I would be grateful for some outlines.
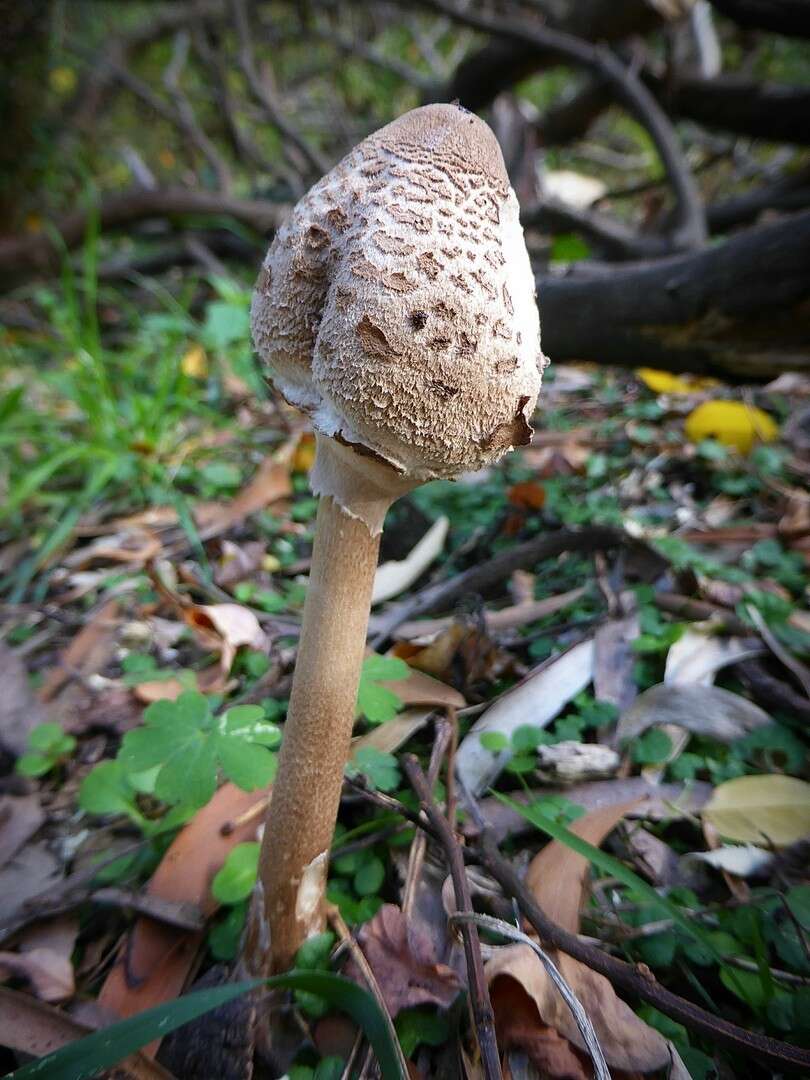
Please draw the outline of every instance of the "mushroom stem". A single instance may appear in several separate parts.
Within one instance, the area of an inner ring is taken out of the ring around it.
[[[263,836],[258,877],[243,952],[245,966],[257,976],[287,969],[305,938],[324,929],[323,901],[330,849],[339,806],[345,766],[348,758],[380,539],[364,521],[347,513],[331,495],[322,494],[318,511],[308,591],[284,737]],[[376,511],[381,522],[393,497],[381,494]],[[332,440],[318,438],[318,456],[332,455]]]

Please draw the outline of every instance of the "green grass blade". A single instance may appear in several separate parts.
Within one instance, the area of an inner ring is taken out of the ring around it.
[[[619,860],[584,840],[571,831],[530,806],[525,806],[498,792],[492,792],[498,800],[522,816],[551,838],[565,845],[597,866],[603,872],[613,876],[640,895],[647,901],[662,908],[675,924],[687,933],[709,952],[719,965],[724,960],[709,936],[694,919],[690,919],[678,906],[658,892]]]
[[[70,445],[49,456],[31,469],[20,483],[10,492],[5,506],[0,509],[0,522],[11,515],[22,503],[48,480],[51,476],[65,465],[83,456],[87,449],[85,445]]]
[[[377,1057],[384,1080],[406,1080],[399,1063],[399,1054],[389,1035],[384,1015],[374,998],[366,991],[347,979],[332,973],[320,971],[293,972],[264,980],[259,979],[193,992],[166,1004],[155,1007],[75,1041],[48,1055],[22,1067],[10,1075],[9,1080],[85,1080],[110,1067],[155,1039],[163,1037],[187,1023],[259,986],[307,991],[318,995],[349,1016],[361,1027]]]

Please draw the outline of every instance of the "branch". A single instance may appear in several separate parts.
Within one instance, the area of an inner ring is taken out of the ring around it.
[[[508,861],[501,855],[493,838],[485,831],[476,852],[482,865],[495,879],[509,896],[515,897],[523,913],[545,943],[565,952],[607,978],[613,986],[652,1004],[663,1013],[713,1041],[719,1042],[747,1056],[754,1056],[777,1070],[792,1069],[810,1070],[810,1051],[741,1028],[709,1013],[666,989],[655,981],[654,976],[613,957],[559,926],[547,917]]]
[[[726,16],[742,26],[802,38],[810,38],[810,7],[805,0],[711,0],[713,7]]]
[[[549,199],[521,211],[521,222],[524,228],[535,228],[550,232],[577,232],[591,240],[611,259],[655,258],[673,253],[673,245],[666,236],[640,233],[616,219],[592,210],[580,210],[556,200]]]
[[[632,69],[626,68],[609,48],[592,45],[581,39],[560,31],[478,14],[476,10],[462,10],[447,0],[423,0],[429,7],[476,29],[525,44],[556,58],[557,62],[575,63],[597,74],[610,88],[614,97],[646,128],[656,147],[672,187],[676,202],[671,240],[674,248],[697,248],[705,242],[706,230],[702,204],[698,190],[682,151],[676,134],[669,119]]]
[[[216,215],[232,218],[264,234],[276,228],[286,215],[287,209],[284,205],[266,201],[239,199],[216,193],[180,188],[150,190],[137,189],[103,198],[98,205],[89,210],[76,211],[54,222],[54,229],[67,249],[73,249],[84,240],[92,216],[97,216],[100,230],[118,229],[148,218],[196,215]],[[33,235],[0,237],[0,284],[7,285],[39,272],[53,272],[59,269],[61,254],[58,242],[45,232]]]
[[[325,158],[305,141],[284,116],[268,84],[260,75],[256,67],[249,22],[244,0],[231,0],[239,47],[239,62],[251,92],[261,106],[270,122],[276,127],[282,136],[288,153],[293,150],[293,164],[303,171],[319,177],[328,171],[329,165]]]
[[[483,963],[477,929],[473,924],[462,922],[460,930],[464,945],[470,1000],[485,1077],[500,1080],[502,1075],[494,1023],[494,1017],[483,967]],[[460,845],[447,820],[437,807],[426,778],[415,755],[407,754],[402,759],[403,768],[426,813],[443,849],[450,869],[458,912],[473,913],[472,901],[464,865],[464,859]]]

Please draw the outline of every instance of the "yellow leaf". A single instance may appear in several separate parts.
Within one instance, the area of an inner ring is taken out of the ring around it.
[[[173,169],[176,163],[176,158],[173,152],[167,148],[162,148],[158,154],[158,160],[163,167],[167,169]]]
[[[61,95],[65,95],[71,93],[76,86],[77,78],[75,71],[69,67],[62,66],[54,68],[50,73],[49,80],[51,88],[57,93]]]
[[[296,473],[306,473],[310,471],[314,463],[316,448],[315,440],[312,434],[307,432],[302,435],[297,445],[293,458],[292,471]]]
[[[183,374],[195,378],[205,378],[208,373],[208,367],[206,354],[203,348],[199,345],[195,345],[190,347],[183,357],[181,363],[181,367]]]
[[[688,394],[715,387],[719,384],[717,380],[709,377],[686,375],[679,376],[669,372],[647,368],[641,368],[636,370],[635,374],[649,389],[658,394]]]
[[[726,446],[735,448],[744,455],[750,451],[755,441],[770,442],[778,436],[778,426],[769,414],[758,408],[741,402],[722,400],[703,402],[689,414],[685,421],[685,434],[690,441],[697,442],[707,438],[714,438]]]
[[[718,786],[703,811],[704,817],[727,839],[752,843],[786,846],[810,836],[810,783],[780,774],[770,774],[738,777]]]

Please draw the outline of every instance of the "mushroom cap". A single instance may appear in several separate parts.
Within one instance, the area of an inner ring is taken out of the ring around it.
[[[529,423],[539,391],[543,366],[533,277],[519,221],[519,207],[508,180],[500,148],[490,128],[475,115],[455,105],[431,105],[411,111],[365,139],[301,199],[272,242],[256,284],[251,311],[254,343],[284,398],[310,415],[315,430],[393,467],[404,478],[418,482],[481,468],[531,437]]]

